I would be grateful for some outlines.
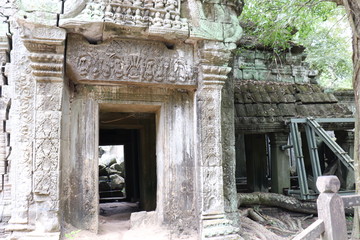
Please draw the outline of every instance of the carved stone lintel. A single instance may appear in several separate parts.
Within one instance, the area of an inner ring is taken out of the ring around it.
[[[122,83],[127,83],[147,85],[160,84],[186,86],[190,86],[194,87],[196,84],[196,72],[193,66],[193,59],[191,47],[186,46],[181,49],[167,49],[163,43],[155,42],[141,41],[118,39],[99,45],[90,45],[83,39],[76,36],[70,36],[69,41],[67,64],[70,76],[72,80],[83,83],[90,84],[112,85]]]

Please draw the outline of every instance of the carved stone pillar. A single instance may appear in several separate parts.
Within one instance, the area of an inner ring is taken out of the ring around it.
[[[27,111],[27,116],[32,122],[33,130],[27,126],[26,132],[20,132],[19,138],[24,137],[28,138],[30,144],[23,146],[29,149],[26,152],[26,161],[32,164],[25,164],[30,168],[26,178],[30,178],[32,198],[27,200],[29,205],[29,213],[35,215],[35,221],[30,223],[38,235],[32,237],[38,237],[42,236],[47,239],[59,235],[60,228],[59,219],[59,189],[60,167],[60,135],[61,107],[63,84],[63,77],[64,55],[66,32],[62,29],[37,26],[35,30],[30,31],[26,28],[26,24],[21,24],[23,28],[21,39],[23,44],[28,51],[28,63],[27,67],[28,75],[23,75],[24,79],[20,79],[19,85],[19,98],[31,99],[31,104],[25,103],[20,107]],[[18,164],[17,167],[21,168],[25,165]]]
[[[226,66],[231,53],[222,42],[204,42],[201,47],[200,52],[201,59],[200,74],[200,82],[197,94],[198,134],[199,138],[198,155],[198,168],[200,196],[200,230],[202,239],[239,239],[237,233],[239,229],[233,226],[231,221],[226,218],[224,206],[223,171],[221,128],[221,91],[224,83],[231,68]]]
[[[32,147],[33,141],[33,113],[34,99],[32,95],[34,91],[34,82],[30,75],[30,70],[29,61],[26,56],[28,53],[17,31],[13,33],[12,38],[11,64],[6,68],[9,73],[8,78],[13,95],[9,117],[11,120],[11,126],[7,125],[11,132],[11,143],[13,147],[12,151],[9,157],[10,167],[10,181],[12,185],[11,193],[12,203],[11,216],[7,230],[15,232],[18,231],[31,231],[32,229],[29,214],[29,207],[32,197],[32,169],[33,151]]]
[[[289,157],[286,150],[282,150],[280,146],[287,145],[288,139],[288,134],[279,132],[280,133],[272,133],[270,136],[271,153],[272,173],[271,192],[283,194],[283,188],[290,188],[290,180],[289,161]]]

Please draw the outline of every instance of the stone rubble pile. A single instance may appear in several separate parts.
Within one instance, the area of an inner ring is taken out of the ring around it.
[[[124,197],[125,178],[124,169],[124,162],[120,163],[121,164],[117,163],[117,162],[115,158],[114,158],[110,160],[108,164],[100,163],[99,166],[99,188],[100,198],[113,197]]]

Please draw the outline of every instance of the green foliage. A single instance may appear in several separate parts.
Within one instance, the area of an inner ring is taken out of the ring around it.
[[[76,239],[76,235],[82,230],[75,230],[77,231],[73,231],[69,233],[66,233],[65,236],[66,239]]]
[[[245,25],[244,30],[246,34],[256,36],[263,45],[273,48],[275,52],[281,51],[290,47],[293,43],[302,45],[307,48],[306,52],[308,56],[306,60],[312,68],[319,70],[321,75],[319,81],[324,87],[331,88],[351,88],[352,70],[352,65],[351,58],[352,54],[351,41],[351,30],[346,17],[344,9],[331,2],[319,0],[273,0],[269,1],[255,0],[246,0],[244,10],[240,18],[241,22]]]

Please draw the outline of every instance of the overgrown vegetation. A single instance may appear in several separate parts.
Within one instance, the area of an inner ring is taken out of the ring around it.
[[[312,68],[319,70],[320,76],[319,83],[326,88],[352,88],[352,62],[351,31],[345,11],[342,7],[338,7],[335,3],[321,0],[274,0],[270,1],[254,0],[246,0],[244,10],[240,17],[244,25],[245,34],[256,36],[263,45],[273,48],[276,51],[282,51],[288,48],[294,43],[306,47],[307,58],[306,60]]]

